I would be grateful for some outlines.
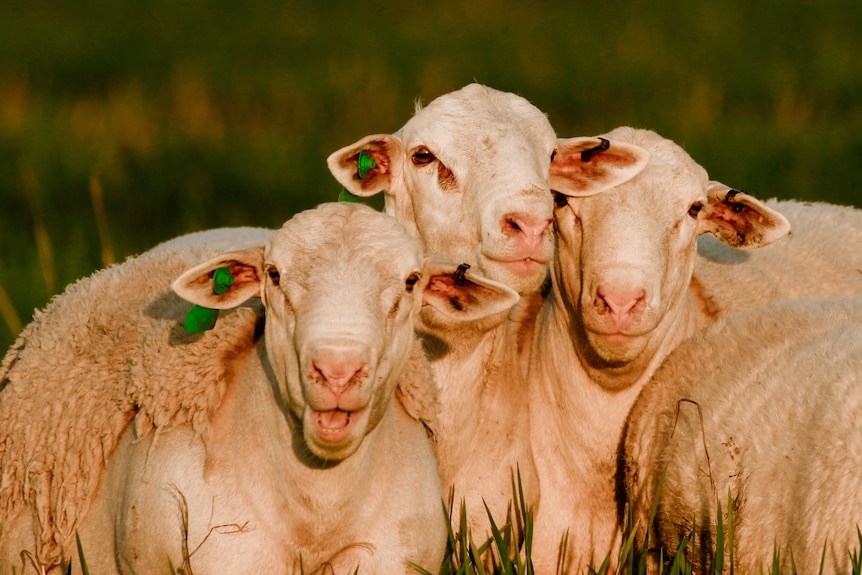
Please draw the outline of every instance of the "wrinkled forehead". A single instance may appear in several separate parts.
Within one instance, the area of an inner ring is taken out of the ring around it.
[[[427,145],[436,154],[452,151],[463,154],[473,150],[492,151],[496,147],[519,145],[528,150],[537,150],[543,155],[549,155],[556,145],[556,135],[546,116],[537,108],[521,96],[476,85],[470,85],[460,90],[437,98],[426,107],[417,109],[416,114],[405,125],[400,132],[408,151],[415,145]]]
[[[405,229],[392,217],[360,204],[333,203],[300,213],[289,220],[272,236],[265,249],[264,260],[295,278],[304,277],[310,281],[315,277],[327,277],[333,274],[352,277],[358,282],[364,277],[389,277],[400,278],[421,266],[422,252],[419,243],[408,235]]]

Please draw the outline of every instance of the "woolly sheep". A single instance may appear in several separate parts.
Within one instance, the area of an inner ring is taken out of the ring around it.
[[[562,571],[569,573],[580,572],[589,564],[597,565],[610,553],[612,563],[619,543],[616,468],[618,447],[625,419],[635,398],[658,364],[679,342],[714,319],[705,315],[701,287],[691,280],[698,235],[707,232],[736,247],[757,247],[780,239],[789,231],[785,218],[745,193],[738,193],[713,181],[680,147],[650,131],[621,128],[599,138],[576,138],[561,140],[551,166],[550,183],[555,193],[556,256],[552,268],[552,288],[537,315],[528,375],[533,454],[539,474],[542,501],[535,518],[533,557],[537,573],[556,573],[561,537],[568,531],[567,556]],[[597,194],[582,186],[611,166],[638,165],[640,172],[627,182]]]
[[[422,244],[426,251],[476,267],[483,276],[507,284],[525,296],[538,290],[546,278],[546,266],[552,256],[552,208],[547,179],[550,159],[556,144],[556,134],[544,114],[522,97],[477,84],[440,96],[425,107],[417,106],[414,116],[396,133],[370,135],[329,155],[328,162],[331,173],[349,192],[362,198],[384,192],[386,212],[398,219]],[[359,170],[360,153],[374,160],[375,168]]]
[[[708,235],[699,237],[698,256],[692,280],[703,287],[701,299],[705,308],[715,315],[721,315],[728,312],[753,309],[782,298],[836,298],[862,293],[862,241],[862,209],[816,202],[781,201],[770,200],[765,202],[768,207],[781,213],[790,222],[791,232],[786,238],[754,251],[734,249]]]
[[[439,506],[442,493],[428,437],[420,419],[433,425],[433,382],[413,333],[412,318],[424,302],[470,321],[509,308],[518,296],[503,286],[464,273],[454,264],[426,258],[395,221],[364,206],[337,204],[297,215],[261,249],[230,253],[202,264],[185,241],[183,251],[157,250],[100,273],[69,288],[31,326],[3,368],[2,423],[36,402],[34,380],[46,407],[34,417],[2,425],[5,445],[21,448],[0,453],[3,469],[26,470],[26,477],[4,474],[4,533],[2,562],[12,564],[24,548],[29,563],[43,568],[69,560],[71,536],[78,530],[91,568],[100,572],[156,572],[171,564],[200,573],[234,570],[282,570],[325,563],[340,574],[360,564],[373,572],[408,572],[407,560],[436,567],[442,555],[446,532]],[[222,314],[212,333],[187,335],[177,323],[189,308],[166,288],[184,270],[177,292],[209,308],[237,308]],[[214,267],[230,267],[236,280],[225,295],[214,296],[210,287]],[[106,461],[108,468],[91,509],[86,511]],[[260,339],[261,313],[256,296],[265,304],[267,324]],[[43,367],[46,345],[53,344],[50,367]],[[44,383],[59,393],[46,403]],[[85,418],[50,416],[86,412]]]
[[[468,266],[527,295],[538,292],[547,275],[547,264],[552,256],[551,222],[552,208],[546,173],[557,137],[544,114],[522,97],[473,83],[417,108],[414,115],[397,133],[370,135],[331,154],[327,162],[333,175],[351,193],[362,197],[384,192],[386,212],[394,216],[416,237],[427,251]],[[458,505],[465,503],[470,531],[478,540],[490,533],[485,503],[497,522],[503,524],[513,496],[512,474],[519,472],[526,501],[531,508],[538,504],[537,478],[529,448],[528,413],[523,402],[524,387],[518,371],[516,343],[522,330],[518,322],[507,323],[505,316],[480,324],[451,326],[425,310],[420,327],[440,392],[441,409],[436,447],[444,489]],[[358,165],[360,152],[374,159],[376,166],[360,179]]]
[[[428,308],[421,316],[420,330],[442,392],[437,452],[445,490],[454,490],[454,501],[465,503],[469,528],[477,540],[490,533],[485,504],[499,525],[504,523],[512,496],[512,474],[519,472],[526,506],[535,508],[539,502],[538,481],[530,452],[526,390],[519,366],[527,349],[540,289],[547,277],[547,263],[552,256],[551,199],[547,173],[557,137],[544,114],[522,97],[474,84],[436,99],[416,113],[396,134],[369,136],[332,154],[327,162],[334,176],[351,192],[362,197],[385,191],[386,211],[401,221],[430,251],[451,260],[469,264],[487,276],[517,289],[525,298],[505,321],[453,325]],[[621,182],[637,171],[623,168],[610,170],[586,184],[592,191]],[[361,152],[374,158],[376,167],[359,177],[357,166]]]
[[[857,420],[862,406],[862,298],[835,300],[789,300],[723,318],[676,349],[659,369],[631,410],[623,451],[626,483],[642,543],[661,476],[665,474],[650,543],[672,554],[684,537],[695,530],[694,545],[686,551],[697,572],[706,573],[717,538],[718,507],[723,510],[723,525],[727,526],[730,505],[733,513],[733,560],[736,573],[769,572],[775,550],[780,554],[780,571],[790,573],[793,565],[799,573],[849,573],[850,552],[859,548],[857,529],[862,526],[862,430]]]
[[[0,371],[0,516],[0,572],[6,571],[22,549],[28,550],[25,564],[48,566],[61,564],[69,555],[69,546],[101,479],[105,463],[132,417],[138,412],[139,433],[150,427],[157,433],[166,424],[190,423],[199,433],[205,433],[208,410],[217,400],[217,386],[211,384],[223,376],[218,369],[197,381],[167,381],[158,388],[138,384],[140,347],[146,339],[171,325],[162,319],[184,306],[170,290],[170,283],[185,269],[220,252],[225,238],[224,229],[197,234],[197,243],[182,240],[175,251],[166,242],[154,250],[98,272],[71,285],[34,316],[5,355]],[[258,309],[252,306],[225,315],[214,331],[219,337],[201,339],[185,337],[183,352],[198,356],[227,357],[253,326]],[[259,243],[265,242],[271,231],[257,230]]]
[[[263,245],[276,230],[252,227],[225,227],[189,233],[180,236],[163,242],[150,249],[150,253],[158,252],[164,250],[175,251],[189,248],[199,251],[204,250],[208,253],[215,254],[250,247]]]

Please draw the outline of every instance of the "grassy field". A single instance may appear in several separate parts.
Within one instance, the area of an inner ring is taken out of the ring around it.
[[[593,135],[623,124],[652,128],[684,145],[716,178],[762,197],[798,198],[862,206],[859,160],[862,152],[862,4],[848,0],[658,2],[606,0],[602,2],[496,1],[367,4],[339,0],[311,3],[232,0],[156,0],[146,3],[100,0],[69,2],[35,0],[0,4],[0,350],[5,350],[33,312],[71,281],[180,233],[223,225],[277,226],[295,212],[336,197],[338,187],[324,165],[327,154],[365,135],[396,130],[410,117],[415,99],[425,101],[474,81],[523,95],[545,111],[561,136]]]

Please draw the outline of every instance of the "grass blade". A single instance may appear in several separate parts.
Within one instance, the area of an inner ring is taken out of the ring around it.
[[[79,533],[76,532],[76,542],[79,560],[81,565],[82,575],[89,575],[89,572],[85,558],[80,538]]]

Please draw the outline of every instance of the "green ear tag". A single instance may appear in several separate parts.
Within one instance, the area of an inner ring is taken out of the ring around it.
[[[359,152],[357,159],[357,176],[360,180],[364,179],[368,172],[376,168],[377,166],[376,161],[363,150]],[[338,199],[339,202],[362,202],[361,198],[350,193],[344,188],[343,188],[339,194]]]
[[[187,313],[184,325],[184,329],[188,332],[201,332],[213,329],[218,318],[219,310],[196,305]],[[234,283],[235,279],[231,272],[229,267],[224,267],[215,269],[213,276],[213,292],[217,295],[221,295],[227,292],[228,288]]]
[[[361,198],[350,193],[345,189],[343,187],[338,196],[338,202],[342,202],[361,203]]]
[[[184,326],[185,331],[195,333],[210,330],[215,326],[218,315],[218,310],[195,305],[186,315]]]
[[[213,292],[217,295],[222,295],[227,292],[228,288],[234,284],[235,280],[234,276],[233,276],[229,267],[222,267],[215,270],[213,274]]]
[[[357,160],[357,176],[360,180],[364,179],[368,172],[369,171],[374,169],[377,167],[376,162],[372,157],[368,155],[366,151],[362,150],[359,154]]]

